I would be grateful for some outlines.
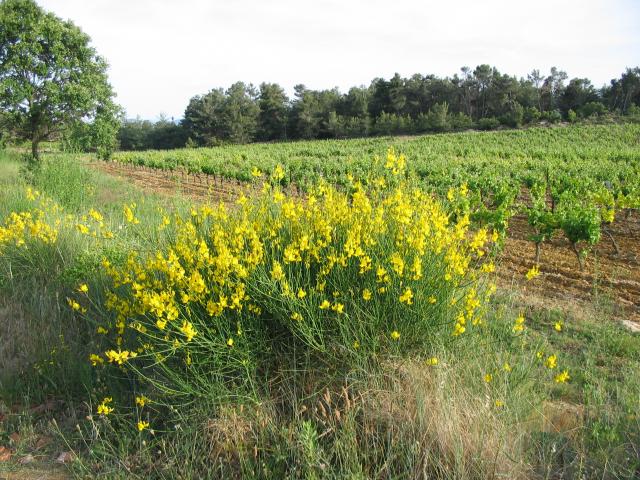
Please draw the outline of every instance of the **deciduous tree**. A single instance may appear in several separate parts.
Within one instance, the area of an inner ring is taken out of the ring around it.
[[[90,38],[70,21],[64,21],[53,14],[45,11],[32,0],[3,0],[0,4],[0,106],[7,121],[7,125],[14,135],[30,141],[33,158],[38,158],[38,147],[41,141],[48,139],[81,122],[90,122],[99,118],[99,132],[94,136],[95,140],[113,142],[116,128],[107,128],[107,124],[114,123],[117,111],[112,99],[114,95],[107,78],[107,63],[90,44]]]

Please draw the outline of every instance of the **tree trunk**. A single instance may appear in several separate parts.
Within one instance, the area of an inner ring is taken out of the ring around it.
[[[585,270],[584,269],[584,266],[582,257],[577,247],[577,245],[576,243],[572,243],[572,248],[577,258],[580,270],[581,271]]]
[[[32,153],[32,157],[34,161],[39,161],[40,157],[39,156],[38,146],[40,142],[40,138],[34,137],[32,139],[32,144],[31,149]]]
[[[616,255],[620,255],[620,251],[617,243],[611,232],[608,228],[605,227],[601,230],[608,236],[612,243],[614,247]]]

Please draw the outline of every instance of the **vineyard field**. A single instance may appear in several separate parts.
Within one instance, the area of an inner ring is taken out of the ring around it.
[[[184,169],[192,173],[202,173],[244,181],[252,181],[254,168],[269,175],[278,164],[286,168],[283,183],[293,183],[304,188],[322,178],[334,183],[346,183],[350,177],[361,178],[369,173],[372,158],[378,156],[384,157],[389,146],[404,154],[409,161],[408,170],[420,180],[433,187],[447,187],[454,183],[468,182],[482,187],[496,181],[518,181],[531,183],[544,178],[548,170],[555,179],[566,175],[582,181],[600,182],[609,181],[615,186],[631,180],[635,182],[640,168],[640,124],[616,124],[611,125],[584,125],[489,132],[472,132],[410,137],[385,137],[349,140],[324,140],[225,146],[221,147],[139,152],[117,152],[113,159],[118,162],[167,170]]]

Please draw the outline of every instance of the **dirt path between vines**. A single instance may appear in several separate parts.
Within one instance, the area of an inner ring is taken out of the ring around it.
[[[12,471],[2,472],[0,469],[0,480],[69,480],[72,478],[64,467],[49,467],[39,468],[21,467]]]
[[[580,270],[575,256],[568,241],[561,236],[556,237],[549,243],[543,245],[540,266],[541,275],[532,281],[526,281],[525,274],[534,264],[535,246],[528,238],[531,232],[525,217],[512,218],[505,247],[498,263],[497,274],[499,286],[506,289],[515,286],[522,292],[524,302],[534,307],[538,306],[552,307],[571,312],[592,312],[596,316],[598,310],[590,307],[597,305],[621,321],[630,321],[640,326],[640,212],[634,211],[627,215],[622,211],[611,227],[611,231],[620,249],[620,255],[616,254],[610,239],[603,234],[601,241],[588,256],[584,270]],[[114,162],[95,162],[90,165],[99,171],[122,178],[145,190],[167,195],[179,194],[198,201],[229,202],[237,198],[241,192],[254,192],[258,187],[235,181],[203,174],[191,174],[181,171],[170,172],[146,167],[131,166]]]

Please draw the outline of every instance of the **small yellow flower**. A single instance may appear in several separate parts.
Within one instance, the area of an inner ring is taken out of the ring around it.
[[[489,262],[482,265],[481,270],[486,273],[491,273],[495,272],[495,266],[493,262]]]
[[[437,357],[434,356],[426,360],[426,364],[430,366],[434,366],[438,365],[439,361]]]
[[[554,327],[555,330],[559,332],[562,331],[563,326],[563,322],[561,321],[557,321],[559,322],[555,322]]]
[[[193,326],[191,322],[184,321],[182,326],[180,330],[185,336],[186,337],[186,341],[189,342],[197,335],[197,331],[193,328]]]
[[[494,404],[496,408],[502,408],[504,406],[504,402],[501,400],[495,400]]]
[[[256,167],[254,166],[251,172],[251,175],[256,178],[258,178],[262,176],[262,172]]]
[[[137,428],[139,432],[141,432],[147,428],[149,428],[149,422],[145,421],[138,421],[137,424]]]
[[[400,333],[398,331],[394,330],[395,331],[392,331],[390,335],[391,339],[395,340],[395,341],[399,340],[400,336]]]
[[[234,343],[234,342],[233,338],[228,338],[227,342],[226,342],[228,347],[233,347]]]
[[[462,334],[466,331],[466,327],[464,326],[460,323],[456,323],[453,334],[451,335],[456,336],[458,336]]]
[[[89,359],[92,365],[95,366],[99,365],[104,363],[104,359],[100,356],[96,354],[91,354],[89,357]]]
[[[136,206],[134,202],[133,204],[129,205],[124,205],[123,207],[123,211],[126,222],[133,224],[138,224],[141,222],[135,217],[134,210]]]
[[[455,196],[455,189],[452,187],[448,189],[447,194],[447,198],[450,202],[454,200]]]
[[[486,373],[483,378],[486,383],[490,383],[493,379],[493,378],[492,374],[488,373]]]
[[[97,412],[99,415],[106,416],[113,412],[113,408],[103,404],[99,404],[97,408]]]
[[[297,297],[300,299],[302,299],[306,296],[306,292],[301,288],[300,288],[297,293]]]
[[[341,303],[336,303],[330,308],[334,311],[339,314],[342,314],[344,310],[344,305]]]
[[[271,272],[271,277],[275,280],[279,281],[284,279],[285,275],[284,276],[284,272],[280,263],[274,260]]]
[[[428,303],[431,304],[435,304],[437,300],[436,299],[434,296],[430,296],[428,299]]]
[[[110,350],[105,352],[105,355],[110,363],[116,363],[119,365],[126,363],[130,359],[135,358],[138,354],[132,351],[120,351]]]
[[[295,312],[291,315],[291,319],[295,321],[302,321],[303,318],[301,314],[297,312]]]
[[[527,280],[529,281],[536,277],[540,275],[539,269],[537,265],[534,265],[525,275]]]
[[[275,168],[271,175],[273,180],[275,181],[279,181],[283,179],[285,175],[284,169],[283,169],[282,165],[278,164]]]
[[[555,382],[558,383],[563,383],[567,382],[570,378],[570,377],[567,370],[565,370],[559,374],[555,376]]]
[[[143,395],[139,395],[141,396],[136,396],[135,401],[136,405],[143,407],[148,403],[149,403],[149,399],[145,396]]]
[[[360,344],[358,340],[355,340],[353,343],[353,347],[356,351],[357,350],[360,348]]]
[[[83,224],[77,224],[76,227],[81,234],[88,235],[90,232],[89,227]]]
[[[88,286],[86,283],[82,283],[84,284],[79,285],[78,290],[79,292],[84,293],[88,293]]]
[[[508,362],[505,362],[503,365],[503,370],[506,372],[511,372],[512,370],[512,368]]]
[[[546,360],[545,362],[545,366],[550,369],[552,369],[556,368],[557,364],[557,357],[554,353],[554,355],[550,355]]]
[[[514,323],[514,325],[512,329],[514,333],[518,333],[524,331],[525,327],[524,322],[525,324],[525,318],[523,314],[520,314],[516,319]]]
[[[362,298],[366,301],[367,301],[371,300],[372,296],[372,294],[370,290],[366,288],[362,291]]]
[[[413,303],[413,294],[411,289],[407,288],[404,292],[399,298],[400,302],[408,305],[412,305]]]
[[[112,397],[105,397],[100,405],[98,405],[97,409],[97,413],[102,416],[106,416],[113,412],[114,408],[108,405],[112,402]]]
[[[331,303],[327,300],[326,299],[320,304],[319,308],[322,310],[326,310],[330,308],[331,307]]]
[[[67,302],[70,307],[75,311],[79,311],[81,308],[80,304],[74,300],[70,298],[67,298]]]

